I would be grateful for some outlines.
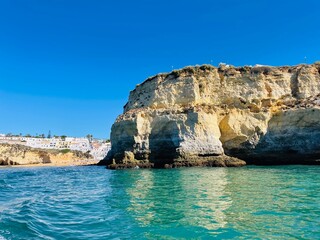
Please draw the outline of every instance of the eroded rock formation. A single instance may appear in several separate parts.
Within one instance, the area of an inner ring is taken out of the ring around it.
[[[276,67],[262,66],[248,67],[236,67],[223,65],[217,68],[207,65],[192,67],[188,67],[165,74],[159,74],[146,80],[130,92],[129,100],[124,109],[124,113],[118,117],[112,127],[111,136],[112,148],[107,157],[100,163],[116,167],[115,163],[123,167],[136,165],[151,166],[210,165],[209,162],[218,161],[217,165],[226,166],[243,165],[242,161],[227,156],[237,157],[245,160],[249,163],[261,164],[306,163],[317,164],[320,156],[320,64],[305,65]]]
[[[93,157],[89,154],[78,151],[68,151],[48,149],[37,149],[21,145],[15,144],[6,144],[2,143],[0,146],[0,165],[18,165],[41,164],[66,165],[83,165],[91,162]]]

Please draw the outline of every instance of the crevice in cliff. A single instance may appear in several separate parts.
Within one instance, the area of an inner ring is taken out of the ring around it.
[[[222,154],[207,153],[209,154],[198,154],[198,157],[212,157],[219,156]]]
[[[290,81],[291,79],[290,85],[291,91],[291,95],[296,98],[300,97],[299,96],[299,80],[298,80],[301,69],[300,68],[292,75]]]

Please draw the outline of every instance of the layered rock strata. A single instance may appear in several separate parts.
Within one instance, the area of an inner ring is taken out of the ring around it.
[[[70,151],[46,149],[37,149],[21,145],[15,144],[0,144],[0,165],[20,165],[41,164],[64,165],[84,165],[92,163],[93,157],[89,154],[78,151]]]
[[[224,65],[217,68],[209,65],[188,67],[165,74],[159,74],[146,80],[130,92],[129,100],[124,109],[124,113],[118,117],[112,127],[111,134],[112,148],[108,155],[100,164],[110,165],[113,169],[118,166],[167,167],[196,165],[239,166],[245,165],[243,161],[230,157],[226,155],[243,159],[249,163],[260,164],[288,164],[292,163],[311,164],[319,164],[320,154],[320,64],[316,63],[309,65],[286,66],[280,67],[260,66],[248,67],[236,67]]]

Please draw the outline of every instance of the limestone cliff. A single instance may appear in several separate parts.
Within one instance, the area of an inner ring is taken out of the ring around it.
[[[159,74],[148,79],[131,91],[128,102],[124,108],[124,113],[118,117],[112,127],[111,136],[112,148],[105,160],[100,164],[126,164],[131,166],[149,163],[161,166],[176,164],[187,164],[212,161],[223,156],[223,161],[218,164],[225,165],[236,160],[225,157],[225,154],[243,159],[250,163],[262,164],[299,163],[317,163],[320,155],[320,63],[309,65],[286,66],[280,67],[260,66],[248,67],[250,66],[238,67],[223,65],[217,68],[207,65],[192,67],[188,67],[165,74]],[[239,161],[237,165],[243,165]]]
[[[82,165],[90,162],[93,157],[89,154],[78,151],[70,151],[42,149],[37,149],[21,145],[15,144],[0,144],[0,165],[16,165],[39,164],[67,165]]]

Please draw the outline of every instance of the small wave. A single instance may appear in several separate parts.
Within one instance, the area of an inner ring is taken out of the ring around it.
[[[0,189],[9,188],[14,188],[9,184],[7,183],[5,179],[0,179]]]
[[[240,169],[216,169],[196,168],[173,170],[107,171],[103,168],[90,168],[90,172],[83,168],[52,168],[33,170],[8,170],[0,181],[0,186],[11,184],[13,189],[2,188],[0,201],[0,239],[72,239],[76,238],[85,239],[121,239],[130,237],[136,239],[147,238],[151,239],[162,238],[199,238],[204,237],[236,238],[241,235],[245,238],[299,238],[303,233],[307,239],[317,239],[319,207],[318,200],[320,196],[319,188],[320,177],[318,168],[303,166],[296,166],[289,169],[297,171],[289,174],[287,167],[248,167]],[[301,222],[299,226],[294,225]]]

